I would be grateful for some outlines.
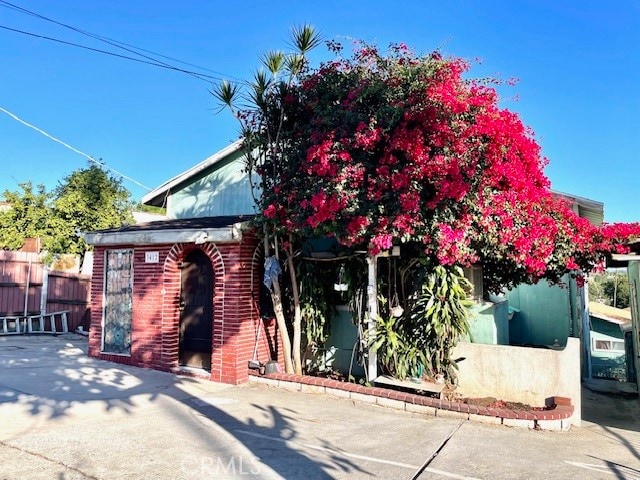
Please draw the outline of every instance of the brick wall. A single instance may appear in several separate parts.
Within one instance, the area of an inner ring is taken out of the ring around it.
[[[201,249],[212,261],[214,281],[211,380],[220,382],[236,384],[248,381],[247,362],[253,358],[258,323],[263,321],[259,316],[257,297],[262,277],[262,261],[257,238],[245,233],[242,242],[218,244],[182,244],[143,246],[121,245],[108,248],[134,248],[134,263],[132,347],[130,356],[101,354],[102,316],[102,300],[104,284],[104,247],[96,247],[94,257],[94,273],[92,285],[92,312],[89,345],[89,355],[116,362],[168,371],[178,370],[178,349],[180,313],[179,309],[180,293],[180,262],[194,249]],[[266,322],[260,327],[257,358],[264,363],[272,357],[269,345],[278,345],[275,322]],[[159,252],[159,263],[145,263],[145,254],[149,251]]]

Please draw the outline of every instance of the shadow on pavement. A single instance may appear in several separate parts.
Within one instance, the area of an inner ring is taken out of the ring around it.
[[[640,400],[637,395],[633,395],[610,393],[599,393],[582,388],[582,416],[587,428],[621,444],[640,462]],[[636,473],[640,473],[637,469],[617,464],[603,459],[599,459],[608,464],[612,472],[622,478],[628,478],[623,474],[630,470]]]
[[[202,381],[166,373],[115,364],[86,357],[86,339],[71,334],[59,337],[0,337],[0,407],[20,408],[31,416],[52,420],[75,415],[84,408],[97,414],[114,413],[134,416],[142,406],[150,404],[161,405],[168,416],[174,418],[209,446],[210,456],[204,459],[201,453],[191,458],[183,457],[175,467],[197,478],[220,478],[221,474],[260,478],[332,479],[332,472],[370,474],[341,454],[339,448],[327,443],[316,449],[322,458],[315,458],[298,438],[298,432],[295,425],[296,411],[271,405],[249,404],[249,417],[237,418],[217,406],[197,400]],[[14,448],[18,438],[29,433],[30,425],[7,424],[4,429],[0,421],[0,446]],[[172,408],[176,401],[186,408]],[[62,470],[57,478],[67,478]]]

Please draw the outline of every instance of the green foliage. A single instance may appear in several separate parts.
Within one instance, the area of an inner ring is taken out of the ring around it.
[[[629,284],[626,272],[612,272],[610,271],[604,274],[595,276],[590,279],[588,285],[589,291],[589,295],[592,300],[602,302],[614,307],[623,309],[629,307]]]
[[[154,206],[143,204],[139,202],[132,206],[133,211],[149,213],[162,215],[166,215],[166,207],[162,207]]]
[[[3,195],[10,207],[0,212],[0,249],[16,250],[22,247],[26,238],[43,238],[50,235],[50,209],[49,204],[51,197],[43,185],[37,185],[35,192],[31,182],[19,184],[21,191],[5,191]]]
[[[84,169],[77,170],[63,180],[55,190],[52,211],[56,233],[45,242],[46,248],[51,254],[68,253],[83,255],[88,247],[81,234],[85,232],[113,228],[132,223],[130,196],[130,192],[121,185],[121,180],[110,175],[100,167],[94,164]]]
[[[377,352],[380,365],[384,373],[396,378],[403,379],[410,377],[419,377],[423,366],[428,364],[428,358],[420,346],[417,338],[411,336],[410,332],[415,326],[409,326],[406,317],[397,318],[390,316],[385,318],[380,316],[377,320],[374,336],[371,340],[371,348]]]
[[[26,237],[41,237],[43,248],[48,254],[50,260],[58,254],[84,254],[88,247],[81,234],[85,232],[118,227],[133,222],[131,214],[130,192],[121,185],[121,180],[111,176],[99,166],[91,165],[86,168],[77,170],[65,178],[52,193],[48,193],[41,184],[35,193],[30,182],[20,185],[22,192],[5,192],[4,196],[11,208],[0,213],[0,247],[13,250],[21,248]]]
[[[401,379],[411,376],[419,376],[424,368],[431,378],[440,373],[451,383],[455,383],[455,363],[451,358],[451,352],[461,337],[468,332],[468,308],[472,305],[467,297],[472,287],[459,267],[447,267],[438,265],[431,269],[421,272],[424,280],[409,300],[410,310],[399,318],[390,317],[378,319],[375,335],[371,342],[372,348],[378,352],[378,357],[385,373]]]
[[[310,261],[300,261],[298,265],[297,277],[300,282],[300,305],[302,313],[302,324],[307,348],[312,350],[323,347],[330,333],[330,321],[336,312],[332,300],[333,293],[331,280],[333,276],[332,265],[315,263]]]
[[[439,265],[428,275],[426,283],[422,285],[421,291],[416,294],[410,313],[410,324],[415,327],[410,333],[417,338],[417,343],[424,348],[429,359],[429,366],[433,375],[440,373],[452,382],[455,378],[455,364],[451,358],[451,352],[461,337],[469,332],[468,320],[469,314],[468,310],[472,303],[467,297],[472,288],[471,283],[467,280],[459,267],[446,267]]]

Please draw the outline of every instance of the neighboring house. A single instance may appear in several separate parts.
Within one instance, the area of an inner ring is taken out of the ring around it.
[[[627,347],[625,343],[625,331],[629,331],[631,326],[631,309],[621,309],[595,302],[589,302],[589,312],[591,323],[590,336],[591,370],[592,377],[613,379],[626,382],[628,377]]]
[[[95,246],[92,291],[92,312],[89,352],[92,356],[122,363],[205,376],[211,380],[237,384],[248,379],[248,360],[257,359],[263,362],[277,358],[278,344],[275,325],[263,322],[259,313],[259,291],[262,280],[262,244],[247,225],[253,211],[253,203],[239,142],[235,142],[191,169],[173,178],[144,197],[144,204],[166,207],[168,219],[85,234],[86,241]]]
[[[629,244],[630,250],[627,254],[613,254],[611,259],[608,261],[607,266],[613,268],[626,268],[629,282],[630,290],[631,321],[629,326],[628,324],[623,325],[626,352],[627,372],[627,380],[628,384],[634,384],[634,391],[638,392],[640,385],[640,276],[640,239],[636,239]]]
[[[245,159],[240,139],[190,169],[174,177],[144,196],[142,202],[148,205],[166,208],[166,214],[168,218],[193,218],[235,215],[250,215],[255,214],[254,203],[249,178],[246,172]],[[259,181],[255,176],[254,181]]]

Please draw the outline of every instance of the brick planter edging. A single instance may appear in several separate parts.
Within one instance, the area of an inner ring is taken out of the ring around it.
[[[457,418],[492,424],[544,430],[568,430],[571,425],[571,418],[575,409],[569,397],[553,396],[554,409],[550,410],[515,410],[504,408],[491,408],[435,398],[378,387],[371,387],[312,376],[278,373],[262,375],[250,369],[249,380],[269,385],[302,392],[324,393],[388,407],[419,413],[424,413],[436,416]]]

